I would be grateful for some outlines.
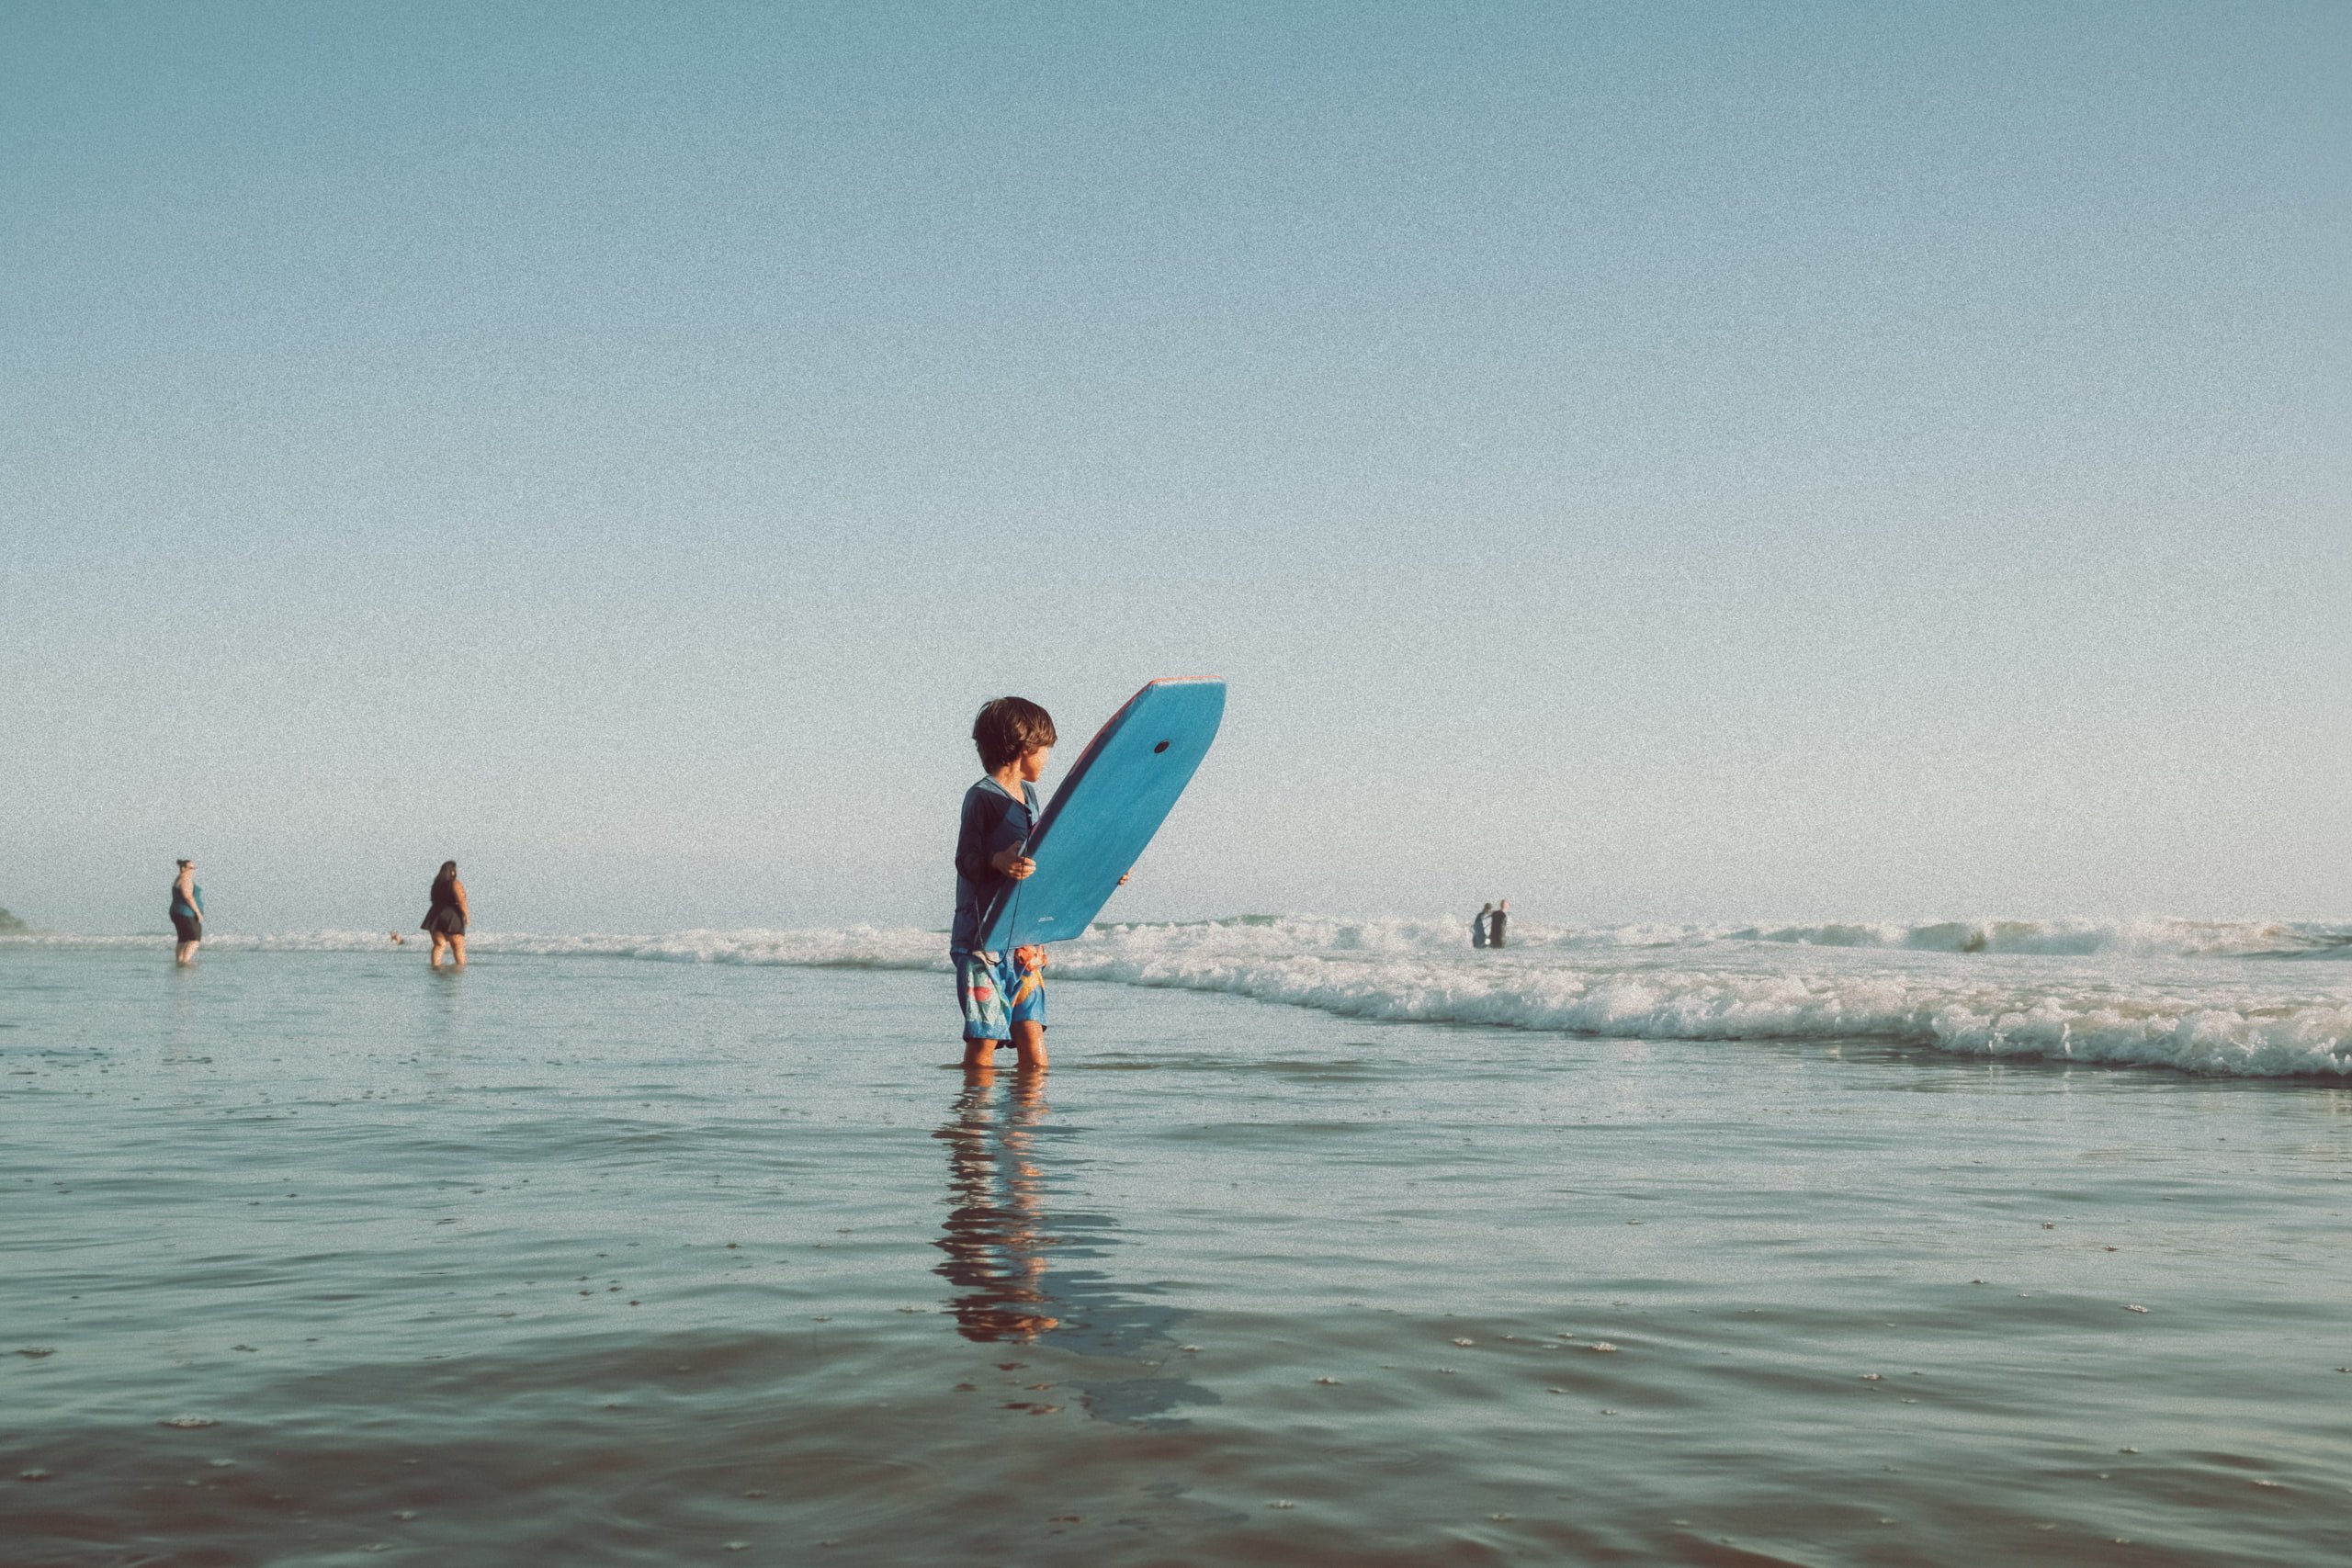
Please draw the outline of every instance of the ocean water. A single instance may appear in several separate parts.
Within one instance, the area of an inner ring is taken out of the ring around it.
[[[2352,931],[2290,925],[1534,929],[1504,953],[1469,953],[1453,923],[1286,919],[1108,930],[1056,950],[1052,1074],[964,1079],[935,934],[866,931],[479,939],[463,975],[354,934],[216,939],[182,972],[161,940],[0,939],[0,1558],[15,1564],[433,1562],[2280,1562],[2337,1561],[2352,1507]]]

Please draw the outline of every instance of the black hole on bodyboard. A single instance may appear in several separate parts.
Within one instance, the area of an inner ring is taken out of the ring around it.
[[[1155,754],[1165,752],[1169,748],[1170,741],[1163,739],[1153,749]]]

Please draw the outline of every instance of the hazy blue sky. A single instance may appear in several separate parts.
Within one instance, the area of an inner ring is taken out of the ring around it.
[[[463,863],[485,927],[620,929],[862,920],[944,924],[972,710],[1008,689],[1046,702],[1074,749],[1145,678],[1216,671],[1233,682],[1226,733],[1120,913],[1437,912],[1505,894],[1531,919],[2006,914],[2352,915],[2352,535],[2346,459],[2351,6],[2314,5],[43,5],[17,0],[0,23],[0,903],[51,926],[158,930],[171,859],[194,854],[222,929],[413,925],[439,860]]]

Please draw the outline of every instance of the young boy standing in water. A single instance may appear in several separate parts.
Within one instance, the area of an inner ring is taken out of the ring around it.
[[[1044,1070],[1047,1066],[1043,950],[1028,946],[1010,953],[978,950],[982,921],[1036,866],[1024,852],[1039,814],[1037,791],[1057,734],[1051,716],[1038,705],[1018,697],[1002,697],[983,706],[971,732],[986,774],[964,796],[955,863],[958,879],[950,944],[963,1022],[964,1066],[967,1070],[990,1067],[1001,1043],[1014,1047],[1021,1070]]]

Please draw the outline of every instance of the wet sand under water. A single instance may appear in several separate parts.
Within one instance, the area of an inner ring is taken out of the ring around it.
[[[2352,1537],[2352,1092],[2322,1085],[1979,1062],[1867,1045],[1634,1043],[1451,1026],[1370,1024],[1222,997],[1064,982],[1054,990],[1056,1068],[1043,1085],[961,1080],[945,976],[511,955],[437,976],[409,955],[223,952],[180,974],[153,953],[17,950],[0,956],[0,1562],[15,1564],[899,1562],[2320,1562]]]

